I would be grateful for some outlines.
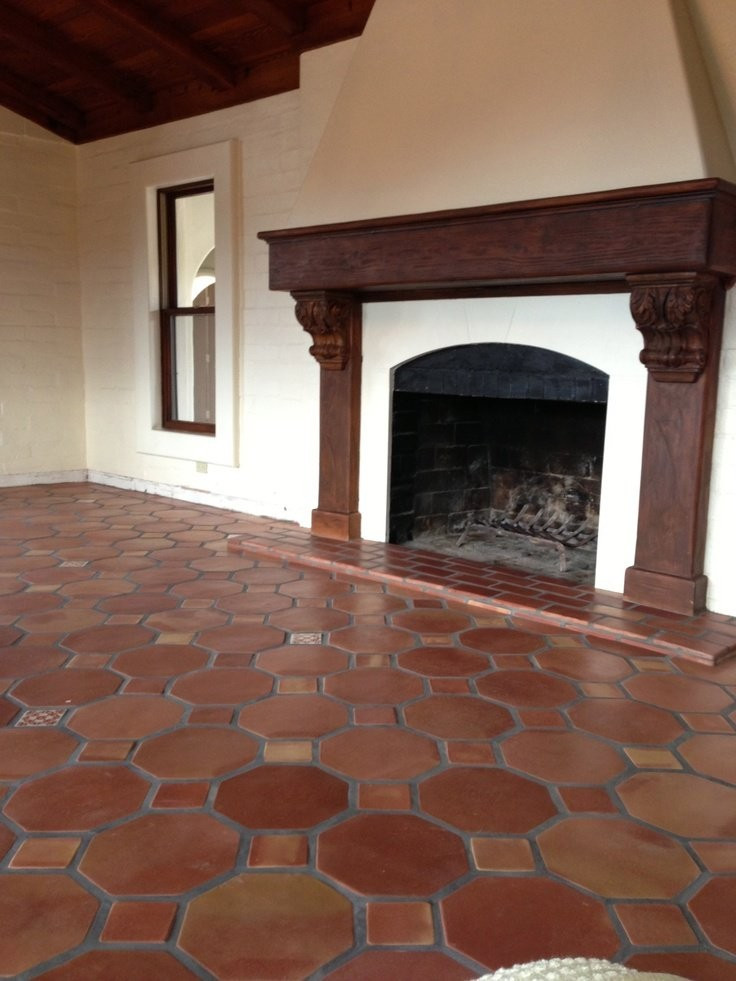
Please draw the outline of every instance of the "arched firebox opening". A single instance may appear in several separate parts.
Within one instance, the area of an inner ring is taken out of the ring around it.
[[[600,499],[608,385],[608,375],[592,366],[554,351],[524,345],[485,343],[449,347],[423,355],[396,368],[393,374],[389,538],[393,543],[414,545],[588,583],[593,583]]]

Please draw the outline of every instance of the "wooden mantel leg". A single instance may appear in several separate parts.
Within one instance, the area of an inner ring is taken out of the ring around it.
[[[629,277],[632,315],[645,340],[640,357],[649,372],[644,436],[638,532],[634,565],[625,572],[625,596],[638,603],[682,614],[694,614],[705,608],[707,577],[703,574],[710,475],[725,290],[718,277],[693,273]]]
[[[297,320],[313,339],[310,352],[320,364],[320,458],[318,507],[312,511],[312,531],[316,535],[339,540],[360,538],[360,516],[358,505],[362,339],[362,304],[353,294],[324,291],[294,293]]]

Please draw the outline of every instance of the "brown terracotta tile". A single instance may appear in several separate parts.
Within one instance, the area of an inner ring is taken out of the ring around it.
[[[35,966],[76,946],[83,941],[98,909],[98,902],[78,884],[66,876],[54,874],[19,873],[0,877],[0,963],[5,976],[17,977]]]
[[[84,669],[69,669],[65,668],[37,675],[20,681],[12,690],[13,696],[29,706],[45,706],[78,705],[97,700],[112,694],[119,688],[121,681],[120,677],[106,670]]]
[[[604,788],[596,787],[570,787],[559,787],[558,791],[565,805],[570,812],[619,813],[608,792]]]
[[[466,646],[495,656],[509,654],[529,654],[540,650],[545,644],[544,638],[539,635],[515,629],[482,627],[465,631],[460,636],[461,642]]]
[[[254,761],[258,750],[258,742],[245,733],[231,729],[201,726],[196,728],[181,728],[146,740],[137,751],[133,759],[137,766],[158,777],[179,780],[218,777]]]
[[[330,638],[332,645],[354,653],[374,653],[393,654],[414,647],[414,638],[412,634],[401,629],[387,626],[353,626],[333,631]]]
[[[239,835],[231,828],[205,814],[153,812],[97,834],[90,843],[79,865],[79,871],[101,888],[114,895],[175,895],[200,885],[232,868],[239,847]],[[120,861],[121,854],[126,856],[125,862]]]
[[[597,782],[605,783],[623,771],[625,766],[623,758],[616,750],[583,733],[562,731],[539,731],[527,730],[505,738],[501,748],[502,754],[508,765],[540,779],[556,783],[570,783],[589,784]]]
[[[208,653],[188,645],[156,644],[118,655],[111,664],[116,671],[135,677],[173,677],[191,672],[204,667],[208,660]]]
[[[407,784],[396,784],[392,785],[382,784],[361,784],[358,789],[358,806],[365,810],[410,810],[412,805],[411,787]]]
[[[499,670],[477,680],[476,686],[479,693],[493,700],[519,707],[548,707],[562,705],[572,701],[578,697],[576,690],[569,682],[538,671]]]
[[[444,954],[434,951],[397,951],[369,949],[326,976],[331,981],[376,981],[376,979],[401,979],[401,981],[425,981],[429,978],[438,981],[468,981],[469,969]]]
[[[466,740],[491,739],[512,728],[514,723],[510,713],[504,708],[469,696],[453,695],[434,695],[408,705],[404,710],[407,722],[412,727],[444,739],[461,739]]]
[[[617,792],[624,805],[631,815],[655,826],[685,837],[698,838],[731,838],[736,836],[736,788],[724,786],[701,777],[682,772],[647,772],[641,771],[618,785]]]
[[[627,959],[626,966],[644,972],[660,972],[684,978],[697,978],[697,981],[736,981],[736,965],[732,962],[728,962],[714,954],[695,952],[672,952],[665,951],[656,953],[637,954]]]
[[[168,939],[178,908],[175,902],[144,902],[122,901],[113,903],[99,938],[104,942],[162,943]]]
[[[266,741],[263,753],[264,763],[308,763],[313,761],[313,746],[311,741],[303,740]]]
[[[203,806],[207,798],[210,786],[208,782],[199,781],[184,783],[165,783],[160,786],[151,803],[153,808],[198,808]]]
[[[248,828],[259,829],[292,829],[310,828],[338,814],[346,808],[348,803],[348,786],[343,780],[316,768],[300,765],[263,765],[222,782],[213,805],[217,811]]]
[[[238,716],[238,724],[243,728],[267,738],[315,738],[344,727],[348,720],[348,711],[344,705],[318,694],[280,694],[259,701],[241,710]]]
[[[25,645],[0,649],[0,678],[23,678],[59,667],[68,657],[68,653],[51,646],[37,645],[29,646]]]
[[[622,924],[631,943],[637,946],[692,946],[698,943],[697,938],[679,907],[674,905],[654,904],[618,904],[613,907]]]
[[[370,902],[366,906],[367,943],[378,945],[432,945],[435,941],[435,934],[431,904],[424,902],[384,903]]]
[[[123,698],[109,699],[77,709],[67,722],[68,727],[89,739],[140,739],[151,734],[174,726],[182,717],[183,707],[174,701],[164,697],[140,695],[130,695]]]
[[[672,711],[711,712],[717,713],[728,707],[733,699],[717,685],[695,679],[690,679],[671,674],[641,674],[623,683],[632,696],[642,701],[650,703]]]
[[[395,596],[385,594],[378,592],[371,592],[358,591],[351,593],[344,593],[340,595],[336,595],[333,601],[333,607],[353,615],[374,614],[384,614],[397,612],[406,608],[406,601]]]
[[[248,859],[248,865],[252,867],[302,867],[308,865],[309,847],[309,841],[305,835],[289,834],[285,835],[255,835],[251,842]]]
[[[276,647],[284,643],[284,632],[270,626],[254,624],[249,624],[247,628],[240,626],[224,626],[200,631],[198,643],[203,647],[219,653],[253,653],[259,650],[271,647]]]
[[[675,740],[684,731],[679,722],[671,713],[659,708],[626,699],[616,700],[610,699],[590,699],[571,707],[568,711],[569,719],[580,729],[620,742],[662,745]]]
[[[60,869],[68,867],[74,858],[82,842],[80,837],[45,837],[43,838],[28,838],[22,842],[9,863],[10,867],[22,869]]]
[[[322,872],[350,888],[367,895],[426,896],[447,885],[466,873],[468,869],[464,845],[459,837],[414,815],[365,813],[321,832],[317,851],[317,864]]]
[[[548,670],[575,680],[590,682],[610,682],[619,681],[633,674],[631,667],[623,658],[600,650],[577,646],[563,647],[555,646],[553,650],[545,651],[536,656],[540,666]]]
[[[733,911],[736,900],[736,876],[712,878],[690,899],[688,905],[708,939],[714,946],[731,954],[736,954],[736,930],[734,932]]]
[[[189,714],[188,723],[192,725],[229,725],[232,720],[234,712],[233,708],[229,706],[205,706],[192,708]]]
[[[350,777],[362,780],[405,780],[415,777],[439,765],[440,759],[435,742],[421,735],[396,728],[371,727],[352,729],[332,736],[322,741],[320,752],[321,762],[328,767]]]
[[[241,704],[269,694],[272,690],[274,682],[272,677],[260,671],[249,668],[218,668],[196,671],[178,679],[170,690],[172,694],[186,701],[196,704]]]
[[[468,764],[491,765],[496,763],[495,754],[493,748],[487,741],[470,741],[466,742],[456,741],[447,742],[445,749],[449,762],[455,764]]]
[[[405,672],[386,668],[374,668],[364,667],[326,677],[324,688],[326,693],[359,705],[372,704],[396,705],[423,694],[423,684],[420,679]]]
[[[736,842],[717,842],[701,841],[692,843],[692,847],[709,871],[720,873],[736,873]]]
[[[128,950],[108,950],[103,949],[91,951],[38,976],[45,981],[97,981],[102,978],[106,981],[129,981],[133,978],[157,979],[155,981],[193,981],[197,976],[167,953],[162,951]]]
[[[351,903],[331,887],[306,875],[273,873],[245,873],[229,880],[191,901],[186,913],[179,942],[181,947],[199,961],[215,977],[246,977],[280,981],[286,976],[306,977],[353,945],[353,917]],[[242,928],[232,930],[234,916]]]
[[[77,741],[66,732],[53,728],[25,728],[21,729],[0,729],[0,780],[14,780],[32,775],[59,766],[68,760],[77,747]]]
[[[76,653],[116,653],[142,646],[153,639],[153,632],[145,627],[141,626],[117,626],[113,627],[101,626],[78,631],[67,636],[64,641],[64,645]]]
[[[440,645],[429,647],[419,647],[399,655],[398,660],[399,665],[406,670],[432,677],[450,677],[469,676],[488,670],[489,662],[487,656],[457,647]]]
[[[679,770],[683,769],[682,763],[672,752],[666,749],[638,746],[633,747],[623,747],[624,751],[634,765],[640,769],[660,769]]]
[[[619,940],[602,903],[570,887],[538,877],[481,877],[462,887],[440,903],[449,945],[492,970],[541,959],[569,956],[571,950],[577,956],[610,959],[618,950]],[[489,915],[477,916],[480,909],[487,911]],[[534,917],[529,917],[528,910],[534,910]]]
[[[523,838],[490,838],[476,837],[471,839],[471,849],[476,868],[482,871],[535,871],[536,865],[529,841]]]
[[[696,772],[732,784],[736,784],[736,732],[729,735],[714,734],[710,735],[703,734],[693,735],[683,743],[678,745],[678,751]]]
[[[79,762],[110,762],[126,760],[133,749],[134,741],[124,740],[97,740],[88,742],[81,751],[78,757]]]
[[[257,657],[257,664],[260,669],[280,675],[316,676],[325,675],[344,670],[348,667],[349,657],[345,652],[320,644],[315,645],[288,645],[260,653]]]

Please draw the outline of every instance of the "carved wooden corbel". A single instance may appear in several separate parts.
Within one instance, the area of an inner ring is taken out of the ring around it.
[[[325,292],[292,294],[296,300],[295,316],[304,330],[309,333],[313,341],[309,352],[323,368],[330,370],[344,370],[350,358],[350,326],[355,306],[355,301],[351,294]]]
[[[708,361],[710,342],[710,325],[714,291],[720,284],[716,276],[693,273],[666,275],[629,276],[628,281],[631,287],[630,309],[636,325],[644,337],[644,347],[640,354],[640,360],[647,368],[652,378],[658,381],[692,383],[701,375]]]

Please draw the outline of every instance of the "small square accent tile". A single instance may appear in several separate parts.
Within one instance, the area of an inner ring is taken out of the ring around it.
[[[421,634],[420,637],[422,644],[426,646],[447,646],[452,645],[453,639],[451,635],[447,634]]]
[[[670,663],[663,658],[654,658],[636,657],[632,659],[632,663],[639,671],[646,672],[672,672],[672,667]]]
[[[424,902],[388,902],[384,903],[368,902],[367,907],[367,939],[369,944],[386,945],[430,945],[434,943],[435,936],[431,904]]]
[[[605,789],[597,787],[578,786],[580,787],[559,787],[559,792],[566,807],[572,812],[617,813],[617,809]]]
[[[430,688],[433,693],[462,693],[467,694],[469,690],[469,685],[467,679],[459,678],[432,678],[430,681]]]
[[[622,691],[616,685],[600,682],[592,682],[588,683],[581,683],[580,688],[585,695],[594,698],[621,698],[625,697]]]
[[[59,725],[67,709],[47,708],[37,708],[35,709],[29,709],[23,712],[15,724],[16,727],[47,727]]]
[[[390,664],[390,656],[385,654],[357,654],[355,657],[355,663],[357,668],[372,667],[388,667]]]
[[[279,693],[286,694],[296,694],[313,693],[318,690],[317,678],[310,678],[288,677],[277,680],[277,688]]]
[[[190,633],[179,633],[171,632],[169,633],[161,633],[156,639],[155,643],[160,644],[184,645],[189,644],[193,641],[194,634]]]
[[[717,873],[736,873],[736,842],[722,842],[702,841],[692,843],[693,848],[706,867],[711,871]]]
[[[494,764],[496,760],[492,746],[486,742],[472,742],[454,741],[446,744],[447,759],[454,764]]]
[[[152,806],[158,808],[198,808],[204,806],[209,790],[209,783],[205,781],[188,783],[165,783],[160,786],[153,799]]]
[[[78,850],[82,840],[78,837],[71,838],[55,837],[53,838],[29,838],[22,842],[9,864],[13,868],[35,869],[40,868],[65,868],[69,866]]]
[[[132,693],[163,694],[168,680],[164,678],[151,678],[141,677],[131,679],[124,685],[124,693]]]
[[[516,668],[523,669],[528,669],[530,666],[530,658],[526,655],[517,655],[511,654],[509,655],[504,655],[492,658],[494,664],[497,669],[512,669]]]
[[[175,902],[152,902],[120,901],[113,904],[100,936],[103,942],[163,943],[168,939],[178,908]]]
[[[71,668],[84,669],[91,669],[102,668],[106,666],[110,660],[110,655],[100,654],[79,654],[72,657],[67,666]]]
[[[360,809],[391,810],[411,810],[411,788],[407,785],[377,785],[366,784],[359,787],[358,801]]]
[[[290,634],[289,639],[289,643],[293,645],[321,645],[323,642],[323,634],[320,632],[295,632]]]
[[[554,646],[570,647],[585,646],[582,639],[572,634],[553,634],[547,636],[548,643]]]
[[[313,755],[312,743],[308,741],[288,741],[270,741],[266,743],[264,751],[264,761],[269,762],[311,762]]]
[[[79,755],[79,760],[87,762],[92,761],[121,761],[126,759],[134,746],[134,741],[110,740],[94,740],[87,743]]]
[[[732,729],[727,720],[718,715],[703,713],[681,713],[681,717],[687,726],[695,731],[719,733],[724,732],[731,733]]]
[[[667,946],[690,945],[697,943],[697,939],[680,909],[675,905],[635,904],[618,904],[614,908],[631,942],[639,946]]]
[[[287,834],[289,835],[258,835],[254,837],[251,843],[248,859],[248,865],[252,867],[301,867],[308,864],[308,838],[304,835]]]
[[[354,707],[354,721],[356,725],[393,725],[397,722],[395,709],[389,706],[370,706],[366,707]]]
[[[477,868],[483,871],[535,871],[535,860],[529,843],[526,839],[506,838],[487,838],[473,837],[470,842],[474,861]]]
[[[125,614],[116,614],[108,617],[105,622],[106,625],[134,625],[140,623],[143,619],[143,615]]]
[[[682,765],[676,757],[668,750],[656,748],[645,748],[633,746],[635,747],[624,747],[625,753],[638,768],[643,768],[677,770],[682,769]]]
[[[523,709],[519,711],[519,717],[522,723],[526,727],[542,727],[565,728],[566,724],[562,714],[556,710],[552,709]]]

